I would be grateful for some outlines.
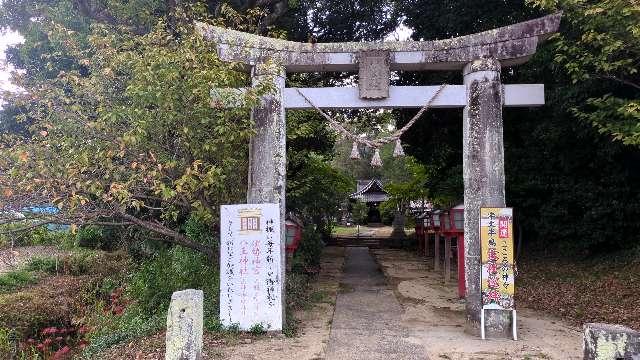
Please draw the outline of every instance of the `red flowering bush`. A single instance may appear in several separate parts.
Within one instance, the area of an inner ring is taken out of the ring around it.
[[[86,347],[88,343],[84,338],[88,330],[85,326],[76,327],[56,327],[54,326],[45,328],[39,331],[36,336],[28,339],[20,344],[20,350],[25,354],[37,354],[45,360],[59,360],[70,359],[74,352],[80,351]]]
[[[106,313],[110,313],[114,315],[122,315],[127,306],[131,303],[123,296],[124,288],[120,287],[110,292],[109,299],[105,307],[104,312]]]

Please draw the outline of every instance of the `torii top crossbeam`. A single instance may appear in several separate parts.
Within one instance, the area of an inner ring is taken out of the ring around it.
[[[280,40],[198,23],[198,30],[208,39],[216,43],[219,56],[224,60],[252,66],[268,58],[283,64],[287,72],[350,71],[356,71],[358,67],[358,52],[380,50],[389,52],[390,70],[418,71],[423,70],[460,70],[471,61],[481,58],[493,58],[499,61],[502,66],[511,66],[524,63],[535,53],[538,43],[542,41],[558,30],[562,13],[557,13],[551,15],[479,33],[444,40],[418,41],[318,43],[314,44]]]

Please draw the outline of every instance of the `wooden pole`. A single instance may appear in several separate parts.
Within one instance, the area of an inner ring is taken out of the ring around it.
[[[430,246],[429,244],[431,240],[431,235],[430,233],[425,231],[424,238],[424,255],[425,257],[429,257],[430,253]]]
[[[446,283],[450,282],[451,278],[451,236],[445,236],[445,244],[444,265],[444,279],[445,283]]]
[[[434,238],[435,236],[434,247],[434,271],[439,271],[440,269],[440,237],[438,232],[436,232]]]
[[[503,102],[503,88],[500,78],[501,63],[493,59],[480,59],[467,64],[464,70],[464,84],[467,90],[467,105],[464,109],[463,130],[463,163],[465,218],[465,263],[467,331],[475,334],[479,333],[482,302],[480,281],[481,269],[479,226],[479,212],[481,207],[505,207],[505,185],[502,108]],[[486,320],[487,333],[503,336],[509,336],[510,324],[509,312],[500,312],[488,310]]]

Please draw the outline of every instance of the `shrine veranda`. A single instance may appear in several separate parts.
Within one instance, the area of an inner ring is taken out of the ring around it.
[[[257,133],[250,141],[247,204],[279,204],[280,219],[285,219],[286,149],[286,109],[422,108],[431,100],[431,108],[463,108],[463,128],[464,234],[467,330],[479,334],[482,305],[480,277],[481,268],[479,223],[481,207],[501,208],[506,207],[502,107],[530,107],[544,105],[544,84],[501,84],[501,68],[524,64],[536,53],[537,45],[559,30],[561,13],[479,33],[445,40],[389,42],[301,43],[264,37],[198,23],[197,28],[204,38],[214,43],[219,57],[224,61],[237,63],[251,74],[253,85],[266,81],[271,82],[275,91],[263,98],[260,106],[251,110]],[[294,72],[359,72],[359,87],[285,88],[286,74]],[[390,86],[390,71],[463,71],[463,84],[447,85],[438,96],[433,97],[441,86]],[[487,310],[486,325],[488,332],[507,336],[512,328],[509,313]],[[280,221],[279,251],[280,293],[281,308],[284,313],[285,245],[284,221]],[[218,106],[237,106],[230,95],[242,94],[243,89],[212,89],[212,103]],[[282,329],[283,313],[275,317],[274,329]]]

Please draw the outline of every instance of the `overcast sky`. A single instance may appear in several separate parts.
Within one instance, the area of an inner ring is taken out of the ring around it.
[[[16,88],[10,84],[9,78],[11,69],[6,62],[6,56],[5,52],[8,46],[18,43],[22,42],[23,40],[22,36],[14,32],[8,31],[4,31],[0,33],[0,89],[5,90],[12,90]]]

